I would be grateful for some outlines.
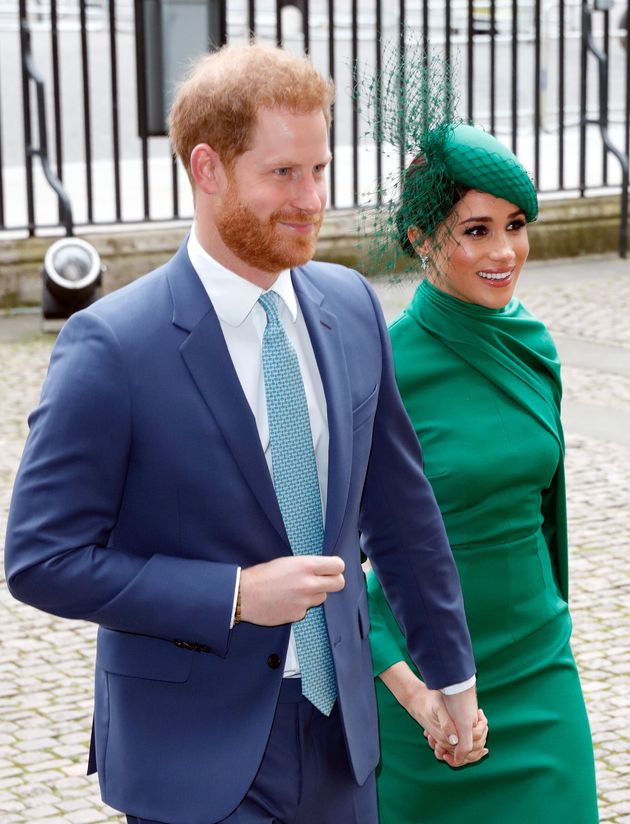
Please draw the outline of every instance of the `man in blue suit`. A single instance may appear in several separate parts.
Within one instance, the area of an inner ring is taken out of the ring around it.
[[[311,262],[325,206],[332,88],[306,59],[252,45],[204,56],[178,91],[171,117],[171,140],[194,186],[195,218],[191,233],[169,263],[72,317],[59,336],[16,480],[6,543],[7,580],[14,596],[50,613],[98,623],[92,760],[105,802],[127,814],[129,822],[355,824],[376,822],[374,770],[378,760],[377,722],[368,640],[368,615],[359,544],[369,556],[405,632],[411,653],[444,708],[431,732],[463,762],[476,759],[472,732],[477,720],[473,661],[459,584],[437,507],[421,468],[421,453],[396,389],[386,329],[374,293],[360,274],[340,266]],[[291,374],[291,390],[283,396],[283,379]],[[265,338],[273,323],[277,338]]]

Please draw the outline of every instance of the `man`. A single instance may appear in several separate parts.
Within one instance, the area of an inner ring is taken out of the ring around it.
[[[408,644],[430,687],[455,689],[444,698],[443,732],[460,738],[454,753],[460,764],[470,758],[477,714],[472,656],[458,581],[437,508],[421,469],[421,454],[396,390],[384,321],[370,287],[355,271],[311,261],[325,206],[331,87],[307,61],[279,50],[249,45],[203,57],[178,92],[171,116],[171,140],[193,183],[195,219],[191,234],[168,264],[71,318],[58,339],[16,482],[7,539],[6,574],[14,596],[55,614],[98,622],[93,753],[104,801],[127,814],[130,823],[295,822],[302,824],[369,824],[376,821],[373,772],[379,757],[364,578],[360,565],[359,535],[406,631]]]

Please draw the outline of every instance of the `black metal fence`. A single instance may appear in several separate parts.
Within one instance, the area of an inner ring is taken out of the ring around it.
[[[353,71],[367,75],[379,68],[387,50],[423,47],[431,53],[444,55],[458,66],[460,114],[491,130],[519,154],[544,195],[618,191],[624,182],[623,161],[630,149],[630,70],[627,29],[629,0],[591,4],[575,0],[311,0],[273,0],[195,0],[199,6],[209,5],[217,42],[244,42],[250,35],[297,52],[306,51],[317,66],[336,81],[337,101],[331,138],[334,160],[330,170],[330,205],[337,209],[367,202],[393,167],[402,161],[374,140],[369,120],[353,96]],[[166,136],[153,136],[146,127],[146,84],[153,76],[144,49],[154,32],[138,37],[137,24],[157,19],[167,26],[163,49],[170,48],[169,22],[178,11],[173,0],[134,0],[106,0],[18,0],[0,0],[0,232],[44,232],[67,224],[67,215],[44,174],[37,151],[46,148],[52,173],[68,193],[75,228],[189,218],[193,211],[187,178],[172,157]],[[42,83],[38,110],[35,80],[22,72],[25,53]],[[40,129],[42,113],[46,115],[47,131]],[[587,34],[595,50],[587,51]],[[149,65],[148,79],[141,66]]]

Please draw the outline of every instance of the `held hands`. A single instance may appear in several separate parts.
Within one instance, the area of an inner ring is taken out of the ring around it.
[[[242,569],[240,578],[241,620],[265,626],[274,626],[302,620],[308,609],[324,602],[329,592],[338,592],[344,588],[345,582],[343,574],[345,566],[343,559],[336,556],[288,556]]]
[[[474,686],[458,695],[446,696],[438,691],[429,689],[415,674],[405,662],[398,662],[382,673],[380,677],[400,703],[423,728],[425,737],[439,760],[443,760],[453,768],[476,762],[488,754],[488,750],[485,746],[488,729],[487,720],[482,710],[477,710],[476,698]]]
[[[453,745],[449,743],[445,746],[439,743],[437,739],[430,734],[426,728],[424,731],[424,735],[438,760],[443,760],[452,767],[457,767],[476,762],[488,754],[489,750],[485,747],[488,730],[488,724],[487,719],[482,709],[479,709],[477,722],[473,730],[473,743],[471,752],[465,756],[463,761],[455,761],[455,750]]]
[[[456,745],[452,752],[452,759],[447,758],[448,753],[445,748],[434,750],[438,759],[442,753],[443,759],[452,766],[458,766],[478,760],[489,752],[485,747],[485,742],[487,735],[487,721],[483,712],[478,710],[475,685],[466,690],[452,695],[442,695],[446,709],[456,729],[454,734],[458,740]],[[480,724],[482,729],[477,730]],[[477,731],[482,735],[476,735]]]

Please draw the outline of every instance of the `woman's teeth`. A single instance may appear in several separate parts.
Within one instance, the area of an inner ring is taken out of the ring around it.
[[[496,281],[508,279],[507,278],[513,273],[510,271],[502,273],[498,273],[478,272],[477,274],[481,277],[485,279]]]

